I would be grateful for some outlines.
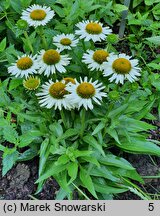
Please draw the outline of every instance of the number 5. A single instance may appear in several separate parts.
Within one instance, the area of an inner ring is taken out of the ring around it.
[[[149,211],[153,211],[154,209],[154,203],[149,203],[148,208]]]

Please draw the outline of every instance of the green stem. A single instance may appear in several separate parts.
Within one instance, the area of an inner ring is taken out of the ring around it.
[[[139,187],[127,179],[122,177],[121,175],[121,178],[129,184],[139,192],[140,192],[145,198],[150,199],[149,195],[148,197],[146,193],[142,191]]]
[[[85,127],[85,123],[86,111],[84,107],[82,110],[81,123],[81,128],[80,135],[82,139],[84,133]]]
[[[143,179],[156,179],[160,178],[160,176],[142,176]]]
[[[86,194],[84,194],[82,190],[77,187],[73,182],[72,184],[84,197],[88,200],[90,200]]]
[[[60,109],[60,114],[65,128],[67,129],[67,124],[65,116],[63,109],[61,111]]]
[[[106,47],[106,51],[109,52],[110,50],[110,45],[112,44],[108,43]]]
[[[29,195],[27,196],[33,200],[38,200],[38,199],[32,196],[33,195]]]
[[[45,36],[44,31],[42,26],[41,26],[37,29],[39,29],[39,34],[40,36],[45,50],[47,50],[48,46]]]
[[[25,31],[24,30],[24,35],[28,44],[29,47],[32,53],[34,53],[33,47],[31,43],[27,32]]]
[[[156,162],[153,160],[152,156],[149,155],[149,157],[152,162],[154,166],[157,166]]]
[[[142,56],[138,56],[140,57],[147,68],[149,73],[151,73],[152,72],[150,68],[147,64],[145,60]]]

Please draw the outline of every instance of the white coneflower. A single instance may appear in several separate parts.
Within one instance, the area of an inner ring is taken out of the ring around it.
[[[27,79],[23,80],[23,85],[26,89],[30,91],[35,90],[40,86],[40,78],[39,78],[36,76],[37,77],[31,76],[30,75]]]
[[[79,29],[80,30],[76,30],[75,33],[76,34],[80,36],[80,39],[83,39],[83,37],[85,41],[93,40],[94,42],[98,41],[105,40],[107,35],[108,35],[113,31],[108,27],[103,27],[103,24],[97,21],[91,21],[88,20],[80,22],[77,24],[76,25]]]
[[[69,110],[73,107],[70,102],[66,97],[68,93],[67,89],[66,91],[66,86],[65,81],[58,81],[54,82],[51,80],[49,80],[49,81],[42,85],[42,91],[36,94],[38,96],[39,100],[40,106],[48,108],[52,108],[53,107],[60,110],[64,107],[64,108]]]
[[[67,66],[70,62],[70,57],[69,59],[68,55],[61,55],[59,51],[52,49],[46,51],[45,50],[41,50],[39,56],[37,58],[38,62],[40,66],[39,74],[40,73],[41,75],[44,71],[44,75],[49,76],[52,74],[53,74],[57,71],[56,70],[60,72],[61,73],[65,73],[66,71],[65,66]]]
[[[37,27],[42,25],[43,26],[47,24],[53,17],[55,14],[53,10],[52,11],[50,7],[38,5],[35,4],[30,6],[25,10],[23,10],[22,14],[21,19],[26,20],[28,22],[29,26],[32,26]]]
[[[16,76],[14,77],[19,77],[23,78],[23,77],[27,78],[30,75],[32,75],[38,72],[36,71],[39,69],[39,65],[38,65],[36,60],[36,56],[28,55],[24,54],[23,56],[17,58],[19,59],[15,62],[17,63],[12,63],[12,66],[8,67],[8,71],[10,74]]]
[[[88,68],[92,71],[96,69],[97,70],[103,71],[102,70],[102,66],[105,61],[107,61],[107,57],[110,57],[108,56],[113,54],[111,53],[110,55],[107,51],[103,50],[97,50],[95,51],[91,50],[87,50],[87,53],[84,53],[83,57],[82,58],[82,62],[83,62],[88,65]]]
[[[76,47],[77,44],[79,40],[75,38],[75,35],[73,34],[63,34],[65,33],[58,35],[53,37],[53,44],[56,45],[59,50],[62,51],[66,49],[70,50],[73,48],[71,47]]]
[[[103,64],[103,70],[104,70],[103,74],[104,76],[108,76],[112,75],[109,79],[110,83],[111,82],[115,80],[115,83],[119,83],[123,84],[125,79],[127,79],[131,82],[133,82],[137,80],[138,79],[137,77],[141,76],[140,72],[141,70],[138,66],[137,68],[138,62],[139,61],[135,59],[131,59],[132,57],[125,54],[121,54],[117,55],[113,55],[108,57],[107,59],[108,61],[104,63]]]
[[[100,105],[102,100],[102,97],[106,97],[107,95],[106,93],[101,91],[102,90],[105,88],[102,84],[103,83],[98,83],[98,81],[96,81],[92,82],[92,79],[88,81],[87,76],[86,78],[85,76],[84,81],[80,78],[80,83],[76,80],[76,84],[68,83],[66,89],[70,94],[69,94],[65,97],[72,102],[71,103],[75,105],[78,109],[83,106],[86,110],[91,109],[93,109],[93,102],[94,102]]]
[[[35,4],[30,6],[25,10],[23,10],[21,18],[22,19],[27,21],[29,26],[32,26],[37,27],[42,25],[43,26],[47,24],[53,17],[55,14],[53,10],[52,11],[50,7],[49,7],[38,5]]]

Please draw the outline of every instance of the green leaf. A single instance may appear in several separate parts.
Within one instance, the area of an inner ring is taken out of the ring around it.
[[[22,85],[22,79],[15,79],[11,78],[13,79],[10,81],[9,87],[9,91],[10,91],[16,88],[21,85]]]
[[[3,52],[5,50],[6,46],[6,38],[4,38],[0,43],[0,52]]]
[[[4,146],[0,144],[0,151],[4,151],[5,149],[5,147]]]
[[[112,181],[116,181],[115,182],[119,181],[119,179],[115,177],[113,172],[107,169],[106,167],[102,166],[101,167],[97,168],[99,167],[93,167],[89,174],[93,176],[102,177],[108,179]]]
[[[67,198],[68,192],[66,191],[62,188],[61,187],[59,191],[57,191],[55,200],[63,200],[66,196]]]
[[[160,1],[158,0],[145,0],[145,4],[148,6],[155,4],[153,3],[158,3]]]
[[[4,128],[3,131],[3,135],[5,140],[11,143],[16,144],[18,143],[18,139],[17,141],[18,137],[18,134],[16,130],[11,126],[8,126]]]
[[[62,18],[65,17],[64,10],[60,7],[56,5],[52,4],[52,7],[56,13],[57,15],[58,13],[58,16]]]
[[[68,163],[70,160],[68,156],[66,155],[61,155],[58,159],[55,164],[58,165],[60,165]]]
[[[69,184],[75,180],[77,176],[78,170],[78,166],[77,162],[70,162],[67,168],[68,172],[68,174],[71,178],[68,184]]]
[[[22,7],[21,9],[21,4],[19,0],[10,0],[10,3],[12,7],[17,13],[21,14],[22,10],[21,12]]]
[[[89,135],[85,135],[87,136],[83,137],[83,141],[90,145],[96,149],[104,156],[105,156],[105,154],[102,147],[93,136]]]
[[[86,161],[96,165],[98,167],[100,167],[100,165],[98,161],[95,157],[91,156],[84,156],[80,158]]]
[[[4,118],[0,118],[0,127],[2,127],[9,126],[9,122],[5,119]]]
[[[53,162],[48,165],[46,165],[46,168],[43,175],[35,182],[38,183],[52,176],[56,175],[67,168],[67,166],[65,165],[55,165],[55,162]]]
[[[160,70],[160,64],[158,63],[150,62],[152,63],[147,64],[148,66],[156,70]]]
[[[59,122],[54,122],[53,124],[49,125],[49,130],[50,128],[51,132],[53,132],[56,137],[59,137],[63,135],[63,129]]]
[[[43,172],[45,168],[46,162],[49,155],[50,150],[49,145],[49,140],[47,137],[42,143],[40,149],[40,153],[39,158],[40,156],[39,165],[39,175],[40,177]]]
[[[108,117],[111,118],[112,118],[120,114],[125,110],[127,109],[128,105],[129,104],[125,104],[115,109],[108,114]]]
[[[126,116],[122,116],[120,117],[121,125],[123,125],[123,128],[125,128],[129,131],[133,132],[137,132],[146,131],[150,129],[150,130],[153,129],[151,130],[155,129],[155,126],[154,126],[143,121],[135,120],[137,119],[130,118]]]
[[[23,8],[27,8],[29,5],[30,7],[30,5],[32,1],[33,0],[26,0],[28,1],[24,0],[20,0],[21,3]]]
[[[95,135],[96,134],[104,128],[106,124],[104,122],[100,122],[96,127],[93,132],[92,135]]]
[[[14,149],[11,150],[7,149],[6,150],[3,155],[2,166],[3,164],[2,172],[2,176],[3,176],[12,168],[16,161],[19,155],[19,153]]]
[[[33,114],[22,113],[18,113],[18,116],[30,121],[36,123],[34,122],[39,123],[43,122],[43,118],[41,117],[39,117],[41,116],[37,114],[31,115]],[[9,106],[9,108],[12,112],[13,107],[12,109],[12,106]],[[17,113],[15,112],[14,112],[15,114]]]
[[[91,194],[96,198],[98,199],[97,195],[96,194],[95,189],[93,184],[92,179],[89,174],[85,171],[87,170],[84,170],[81,166],[80,173],[80,179],[82,182],[84,187],[86,187]]]
[[[136,170],[127,170],[122,168],[110,167],[109,168],[116,176],[121,177],[121,176],[129,178],[140,182],[140,183],[144,183],[143,179],[142,178],[137,172]]]
[[[120,144],[121,144],[119,140],[118,134],[116,130],[114,128],[108,127],[106,130],[106,131],[111,137],[115,139],[115,141],[119,143]]]
[[[160,156],[160,147],[159,147],[153,143],[141,138],[142,139],[138,138],[140,139],[132,137],[130,138],[131,142],[130,143],[125,140],[122,140],[122,145],[119,145],[117,142],[116,144],[118,147],[126,151],[134,153],[147,154],[153,155]]]
[[[128,10],[128,7],[124,6],[126,5],[118,4],[114,4],[113,7],[115,11],[119,13],[123,11]]]
[[[111,194],[109,193],[114,194],[122,193],[127,191],[129,190],[125,188],[121,188],[109,186],[106,184],[101,184],[97,182],[97,183],[93,181],[95,189],[97,192],[105,194]]]
[[[30,135],[30,132],[29,132],[27,133],[26,133],[20,136],[19,140],[19,144],[18,147],[22,148],[27,146],[32,143],[35,139],[35,137]]]
[[[108,154],[104,157],[99,157],[98,160],[100,163],[105,165],[118,167],[129,170],[133,170],[136,168],[132,167],[132,166],[128,161],[123,158],[118,157],[112,154]]]
[[[36,156],[37,156],[38,152],[35,150],[31,148],[31,149],[26,150],[26,151],[19,155],[18,159],[17,160],[18,162],[31,160],[32,159]]]
[[[160,36],[154,36],[152,37],[147,38],[145,39],[157,46],[160,46]]]
[[[68,138],[76,135],[80,132],[76,129],[71,128],[67,130],[66,131],[62,136],[57,139],[58,141],[67,139]]]
[[[133,8],[137,7],[139,4],[142,4],[140,3],[144,1],[142,0],[134,0],[133,3]]]
[[[71,190],[68,184],[67,180],[68,174],[67,176],[67,171],[63,171],[65,172],[58,173],[58,174],[54,176],[55,180],[57,181],[61,188],[62,188],[68,192],[69,193],[71,193]]]
[[[82,151],[76,150],[74,151],[74,155],[76,158],[79,157],[90,156],[93,152],[94,151],[86,150],[82,150],[84,151],[80,150]]]

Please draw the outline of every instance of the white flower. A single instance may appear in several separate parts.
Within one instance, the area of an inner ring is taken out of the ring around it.
[[[12,67],[11,65],[8,69],[8,72],[16,77],[22,77],[20,78],[24,77],[26,78],[30,75],[36,74],[38,69],[39,69],[39,66],[36,59],[36,54],[35,56],[29,55],[24,54],[23,56],[17,58],[19,59],[15,62],[17,63],[12,63]]]
[[[58,35],[53,37],[53,44],[57,46],[57,48],[61,51],[65,49],[71,50],[73,48],[71,47],[76,47],[77,43],[78,43],[78,39],[75,39],[75,38],[74,34],[63,34],[65,33]]]
[[[94,42],[104,40],[106,39],[106,35],[110,34],[113,31],[108,27],[103,27],[103,24],[97,21],[90,21],[89,20],[80,22],[79,23],[75,25],[80,29],[75,31],[75,34],[80,35],[80,39],[83,39],[83,37],[85,41],[93,40]]]
[[[117,55],[113,55],[108,57],[107,59],[108,61],[104,63],[103,64],[103,70],[104,70],[103,74],[104,76],[108,76],[112,75],[109,79],[109,80],[111,83],[114,79],[116,84],[120,82],[122,84],[123,84],[125,79],[127,79],[131,82],[133,82],[137,80],[138,79],[137,77],[141,76],[140,72],[141,70],[138,66],[137,68],[138,62],[138,60],[137,59],[133,59],[131,60],[132,57],[125,54],[121,54]]]
[[[50,7],[49,7],[38,5],[35,4],[29,7],[25,10],[23,10],[22,14],[21,19],[27,21],[30,27],[31,26],[37,27],[42,25],[43,26],[47,24],[53,17],[55,14],[53,10],[52,11]]]
[[[97,50],[95,51],[91,50],[87,50],[87,53],[84,53],[83,57],[82,58],[82,62],[85,62],[83,63],[88,64],[88,68],[92,71],[94,70],[98,70],[102,71],[102,67],[103,63],[107,61],[107,58],[111,55],[113,54],[109,54],[107,51],[103,50]]]
[[[68,55],[61,55],[60,52],[57,51],[53,49],[51,49],[46,51],[41,49],[40,54],[37,58],[38,62],[40,66],[39,74],[42,74],[44,71],[44,75],[49,76],[54,73],[56,72],[56,70],[60,72],[61,73],[65,73],[66,71],[65,67],[63,66],[67,66],[70,63]]]
[[[70,102],[66,97],[68,93],[66,90],[66,86],[65,81],[58,81],[54,82],[51,80],[49,80],[49,81],[42,85],[42,89],[41,92],[37,93],[36,96],[38,96],[39,100],[40,106],[48,108],[52,108],[53,107],[60,110],[64,107],[64,108],[69,110],[73,107]]]
[[[105,93],[100,91],[106,87],[102,86],[102,83],[98,83],[98,81],[94,81],[93,83],[91,78],[88,82],[86,77],[85,76],[84,81],[80,78],[80,84],[76,79],[75,82],[76,82],[75,84],[69,83],[67,85],[66,90],[71,93],[66,96],[71,102],[73,104],[79,109],[82,105],[87,111],[89,107],[89,109],[93,109],[93,105],[92,103],[94,102],[100,105],[102,100],[102,97],[106,97],[108,95]]]

